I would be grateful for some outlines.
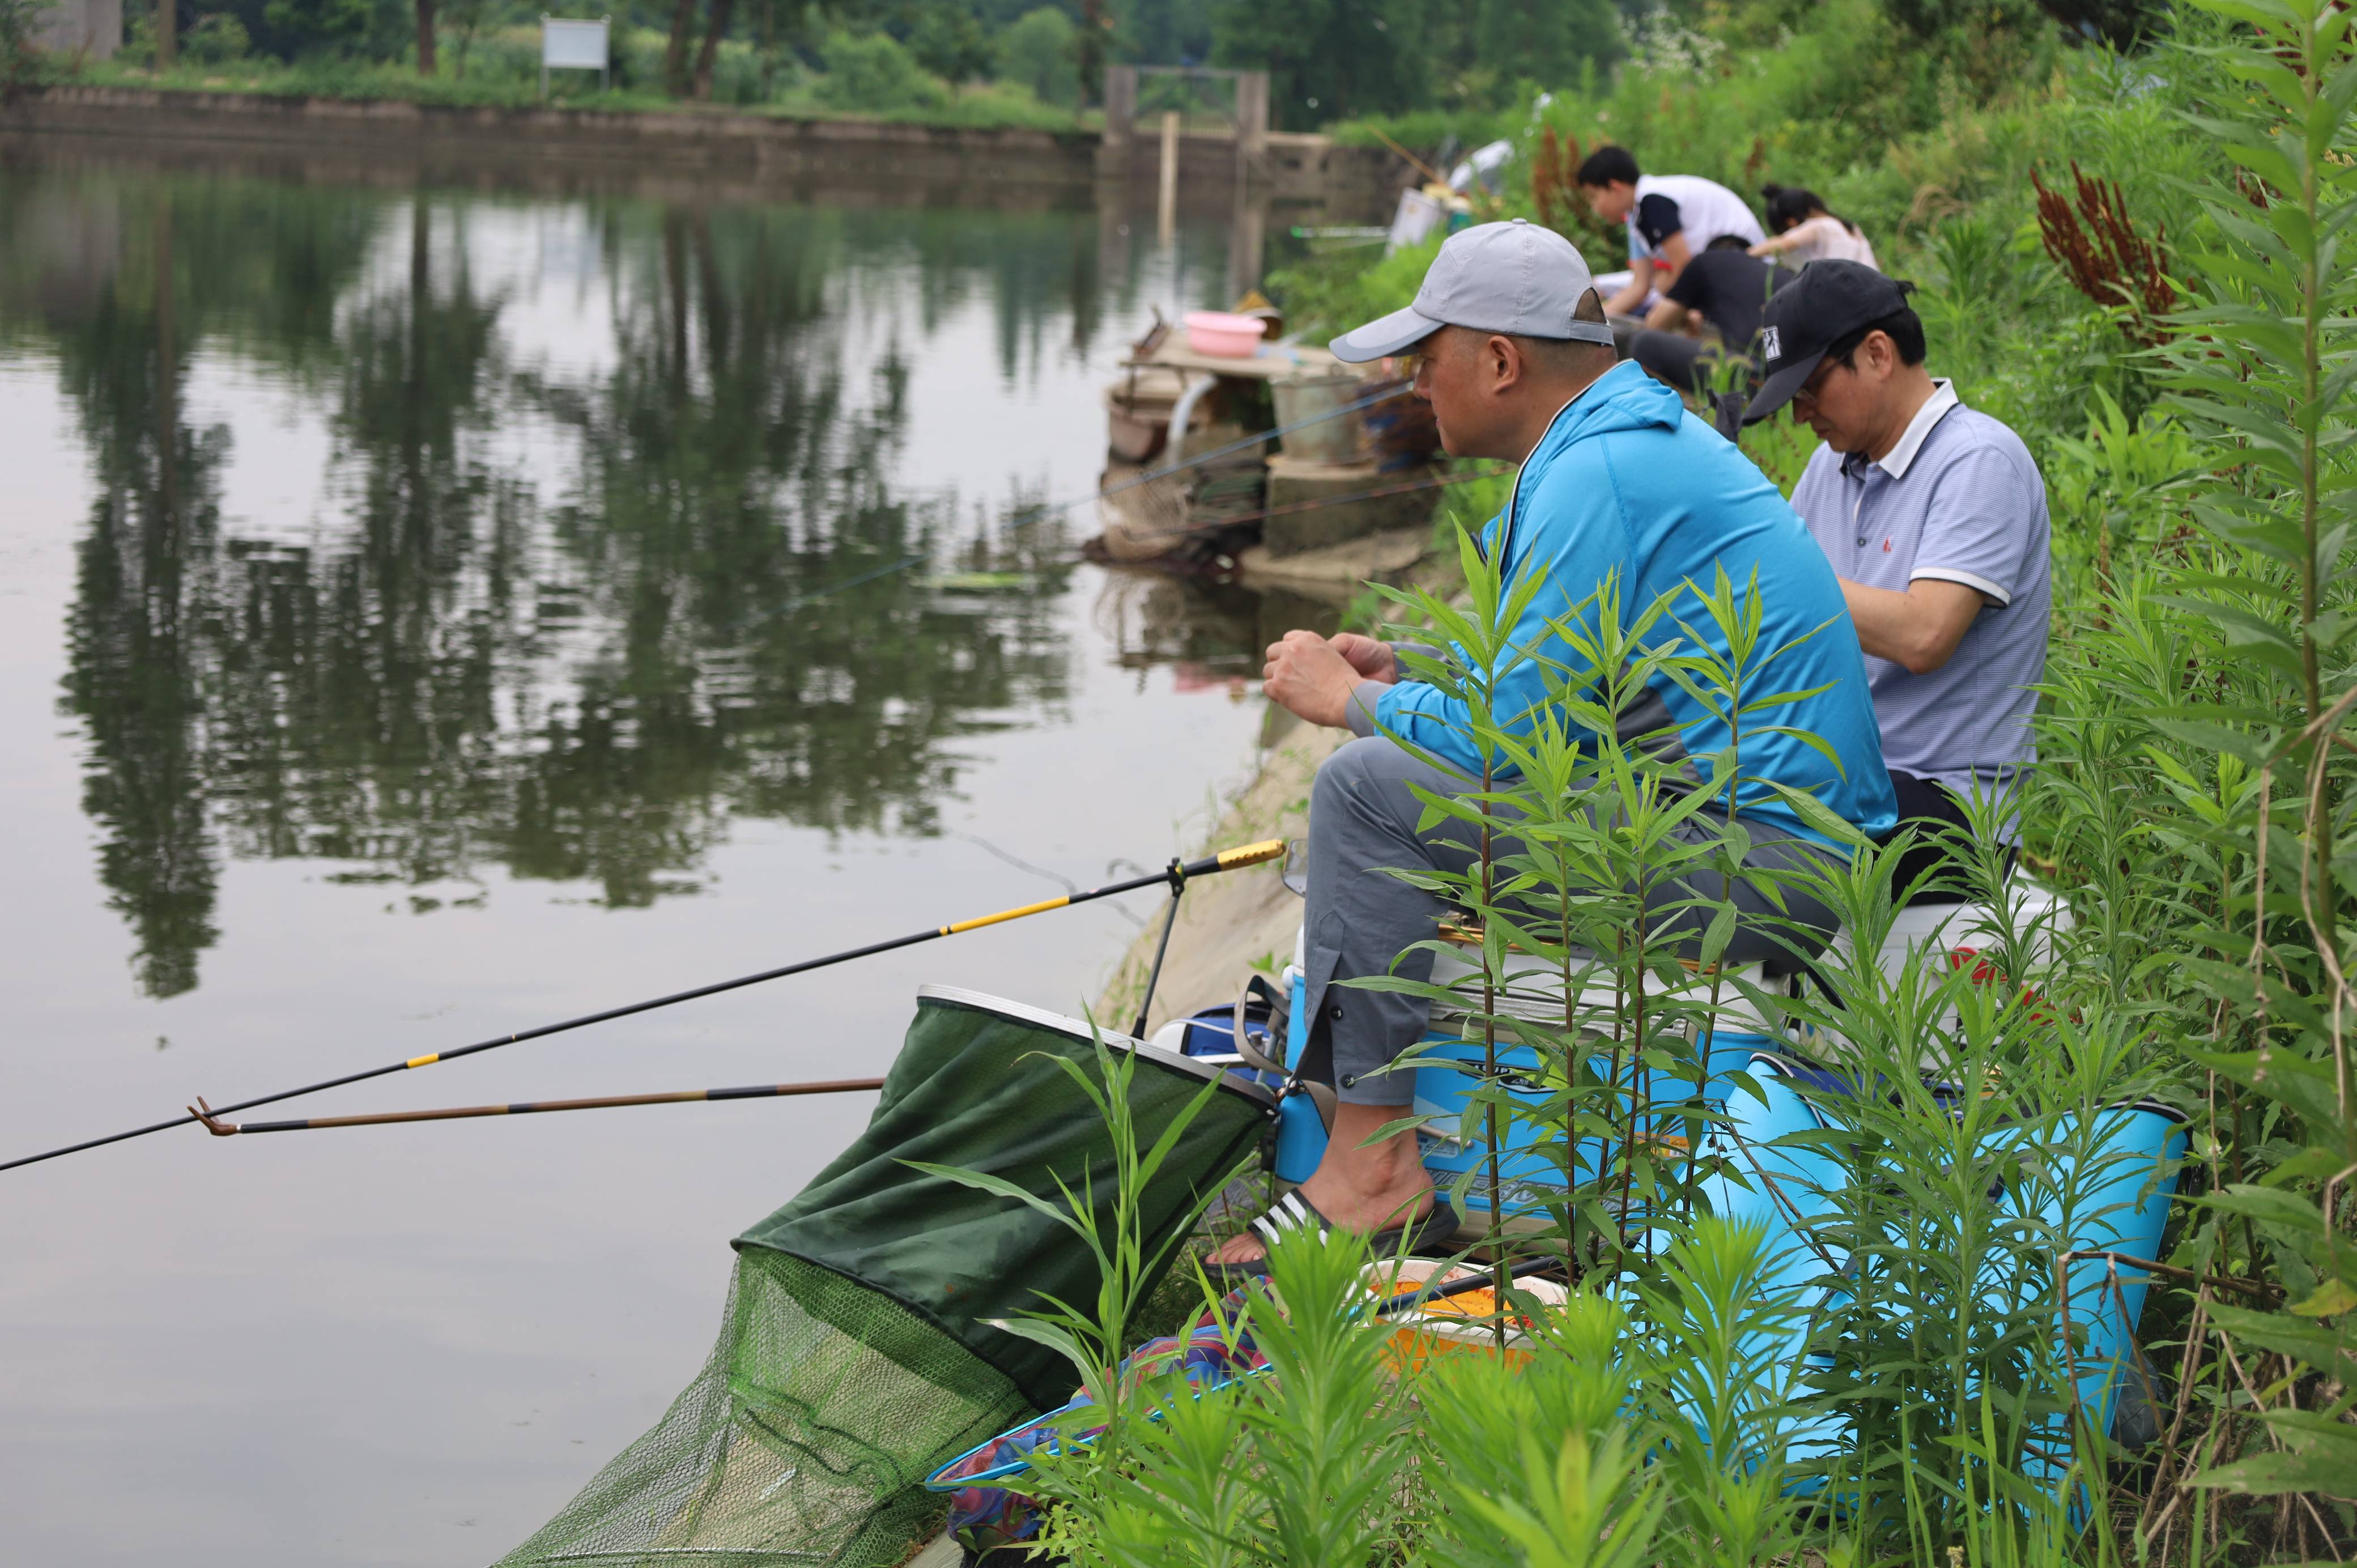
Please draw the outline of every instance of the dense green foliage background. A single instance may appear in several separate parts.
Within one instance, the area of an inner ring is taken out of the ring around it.
[[[1426,144],[1467,133],[1544,91],[1594,90],[1625,59],[1669,60],[1697,36],[1737,49],[1775,48],[1789,35],[1824,36],[1821,8],[1792,0],[1308,0],[1284,6],[1238,0],[633,0],[609,12],[618,38],[613,98],[617,103],[663,96],[813,111],[1055,124],[1093,102],[1106,61],[1268,69],[1277,124],[1305,130],[1355,117],[1426,115]],[[189,85],[251,84],[276,90],[491,102],[537,95],[537,7],[514,0],[174,0],[172,64]],[[1909,0],[1872,6],[1871,38],[1848,40],[1841,52],[1902,43],[1918,89],[1933,90],[1946,73],[1990,85],[2014,60],[2014,51],[1982,48],[1991,38],[2132,40],[2150,27],[2142,0]],[[129,0],[123,65],[145,71],[157,63],[158,0]],[[29,16],[40,0],[9,0],[0,10],[0,44]],[[557,91],[573,99],[594,96],[595,82],[560,73]],[[1917,128],[1938,117],[1938,103],[1920,99],[1909,119]],[[1216,109],[1224,90],[1206,83],[1191,101]],[[432,41],[433,59],[420,70],[421,43]]]
[[[1512,951],[1565,972],[1561,1027],[1471,1012],[1471,1027],[1538,1052],[1545,1106],[1487,1089],[1475,1101],[1588,1160],[1546,1222],[1498,1240],[1508,1254],[1559,1251],[1581,1288],[1570,1313],[1536,1332],[1527,1367],[1476,1360],[1394,1390],[1364,1378],[1382,1335],[1297,1355],[1268,1391],[1129,1429],[1130,1455],[1049,1477],[1059,1542],[1090,1563],[1284,1562],[2215,1563],[2344,1559],[2357,1535],[2357,1259],[2344,1189],[2357,1168],[2357,574],[2351,574],[2357,292],[2342,244],[2357,217],[2357,54],[2348,14],[2323,0],[2218,0],[2163,12],[1832,0],[1661,17],[1612,76],[1559,80],[1481,122],[1463,109],[1446,118],[1463,141],[1504,134],[1519,154],[1473,214],[1552,221],[1596,257],[1619,253],[1563,177],[1586,147],[1622,142],[1652,170],[1811,186],[1868,231],[1889,271],[1917,283],[1935,372],[2021,434],[2043,470],[2054,525],[2055,616],[2035,776],[2021,804],[2022,866],[2069,901],[2075,930],[2007,929],[1987,968],[1820,961],[1827,1001],[1798,1004],[1815,1042],[1878,1090],[1826,1102],[1845,1172],[1823,1217],[1772,1242],[1716,1217],[1711,1154],[1643,1148],[1632,1060],[1683,1060],[1724,1000],[1649,940],[1631,895],[1549,901],[1561,887],[1643,887],[1685,853],[1651,839],[1643,763],[1611,740],[1494,742],[1523,779],[1491,797],[1532,847],[1455,880],[1491,933],[1480,956],[1494,978]],[[2088,1343],[2057,1300],[2084,1218],[2028,1221],[2018,1195],[2104,1166],[2084,1131],[2138,1096],[2179,1109],[2190,1125],[2132,1375],[2158,1412],[2141,1430],[2091,1419],[2072,1362]],[[1310,336],[1405,305],[1433,253],[1331,255],[1270,284]],[[1411,596],[1392,612],[1464,651],[1423,676],[1460,684],[1476,716],[1504,590],[1466,562],[1469,602]],[[1807,1369],[1773,1365],[1776,1250],[1801,1245],[1826,1258]],[[1824,895],[1867,950],[1889,920],[1889,859],[1866,853]],[[1746,432],[1745,449],[1789,489],[1814,439],[1783,419]],[[1347,1540],[1297,1552],[1319,1485],[1368,1495]],[[1311,1257],[1278,1284],[1348,1316],[1349,1289]],[[1452,490],[1455,521],[1478,526],[1506,499],[1503,478]],[[1557,703],[1610,731],[1611,693],[1566,686]],[[1426,113],[1365,128],[1430,145],[1444,120]],[[1587,648],[1573,661],[1612,673],[1656,654]],[[1622,804],[1617,824],[1561,803],[1593,787]],[[1983,849],[1982,897],[2004,907],[2002,858]],[[1741,671],[1698,670],[1688,678],[1729,694]],[[1914,1086],[1935,1079],[1980,1090],[1944,1101]]]

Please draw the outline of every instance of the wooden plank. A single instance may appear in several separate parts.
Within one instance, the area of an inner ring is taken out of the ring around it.
[[[1340,369],[1341,362],[1325,349],[1296,344],[1263,344],[1260,354],[1251,359],[1200,355],[1186,348],[1184,327],[1180,323],[1156,351],[1134,361],[1246,380],[1270,381],[1297,376],[1318,376]]]

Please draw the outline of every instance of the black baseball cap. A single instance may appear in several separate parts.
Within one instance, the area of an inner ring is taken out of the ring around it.
[[[1910,285],[1892,280],[1871,267],[1857,262],[1828,259],[1811,263],[1766,302],[1760,338],[1765,380],[1744,411],[1741,423],[1748,425],[1769,417],[1788,403],[1816,370],[1830,347],[1844,337],[1905,309]]]

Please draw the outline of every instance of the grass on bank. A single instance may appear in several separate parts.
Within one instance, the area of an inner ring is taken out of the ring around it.
[[[291,62],[245,56],[204,60],[185,53],[170,70],[157,70],[136,56],[102,60],[38,56],[32,84],[106,86],[300,99],[408,102],[448,107],[563,108],[618,113],[741,115],[799,120],[870,121],[951,129],[1017,129],[1093,134],[1101,117],[1044,102],[1018,81],[975,81],[953,89],[901,59],[885,59],[881,72],[863,59],[858,72],[810,72],[735,40],[720,46],[711,102],[673,99],[660,89],[664,37],[648,29],[616,34],[613,87],[601,91],[596,72],[553,70],[545,100],[540,91],[538,30],[511,27],[481,36],[467,49],[462,75],[455,45],[445,39],[439,74],[424,79],[409,62],[317,56]]]

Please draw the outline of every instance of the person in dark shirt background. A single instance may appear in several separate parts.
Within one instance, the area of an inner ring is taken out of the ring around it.
[[[1631,339],[1631,357],[1656,379],[1682,392],[1696,394],[1717,375],[1717,367],[1729,360],[1743,360],[1748,368],[1745,392],[1757,375],[1757,343],[1768,298],[1795,275],[1782,267],[1737,250],[1718,249],[1694,256],[1647,317],[1644,328]]]

